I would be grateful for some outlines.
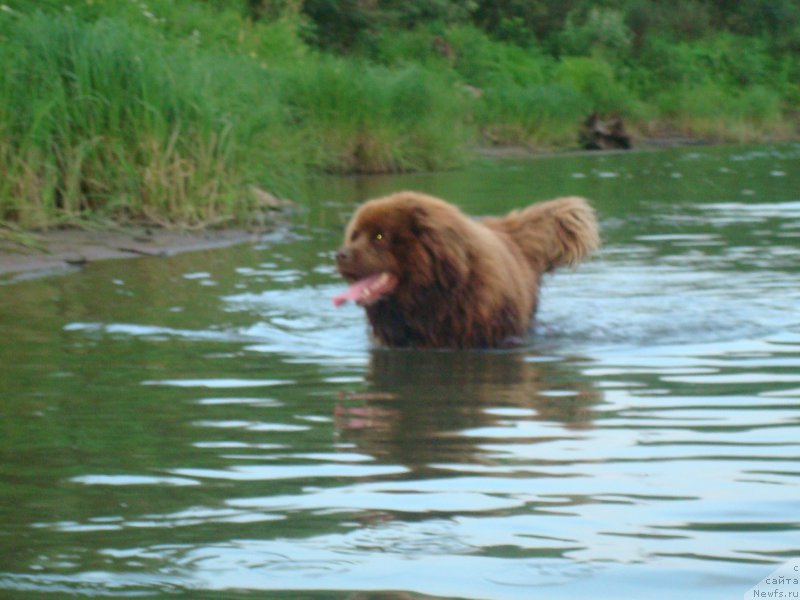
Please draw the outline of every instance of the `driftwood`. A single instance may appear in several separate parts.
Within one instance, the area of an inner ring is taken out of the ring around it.
[[[584,123],[580,132],[580,143],[583,148],[589,150],[599,150],[628,149],[632,148],[631,136],[626,131],[621,117],[616,116],[606,120],[601,119],[595,112]]]

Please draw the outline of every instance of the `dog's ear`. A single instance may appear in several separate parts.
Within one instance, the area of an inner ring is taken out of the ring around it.
[[[449,215],[439,214],[425,206],[417,206],[413,208],[411,231],[424,250],[424,255],[421,259],[427,269],[432,284],[436,285],[444,291],[454,290],[462,286],[466,282],[469,270],[467,246],[463,237],[457,230],[457,225]]]

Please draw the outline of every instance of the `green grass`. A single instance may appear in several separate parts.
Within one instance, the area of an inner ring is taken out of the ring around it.
[[[281,74],[280,97],[303,132],[309,152],[306,158],[314,167],[327,172],[353,172],[366,173],[431,170],[453,167],[461,161],[467,132],[463,121],[464,99],[454,83],[429,71],[413,66],[395,69],[332,58],[323,58],[302,69],[287,69]]]
[[[622,11],[591,10],[582,20],[576,12],[543,43],[513,19],[502,26],[516,42],[503,41],[463,19],[468,10],[455,10],[453,20],[425,21],[408,30],[373,22],[346,56],[312,46],[315,28],[295,0],[271,0],[260,3],[270,17],[255,21],[247,17],[246,3],[218,0],[5,0],[0,10],[0,222],[28,229],[75,224],[87,221],[144,222],[184,228],[262,222],[266,208],[253,188],[291,197],[301,193],[304,180],[320,173],[372,173],[450,169],[466,162],[476,144],[522,145],[534,148],[575,148],[580,123],[591,113],[618,114],[635,133],[671,129],[712,140],[751,141],[797,137],[794,115],[800,105],[800,64],[790,29],[779,40],[727,31],[679,40],[665,30],[636,39]]]
[[[669,117],[674,126],[687,134],[715,141],[736,142],[751,142],[767,139],[788,139],[796,134],[792,127],[788,127],[782,113],[782,102],[780,96],[774,91],[762,86],[756,86],[733,93],[712,83],[691,87],[679,86],[661,97],[660,111]]]
[[[240,125],[222,110],[218,91],[230,74],[230,64],[212,64],[212,70],[200,69],[187,53],[153,43],[118,21],[101,20],[89,25],[69,17],[56,19],[40,15],[19,21],[0,52],[0,129],[0,168],[6,175],[0,182],[0,215],[30,228],[76,221],[88,213],[115,220],[143,220],[191,226],[221,221],[244,213],[248,207],[243,191],[253,170],[252,161],[240,162]],[[282,157],[256,145],[254,158],[268,167],[271,159],[280,172]],[[259,71],[255,66],[249,66],[247,76]]]
[[[496,145],[518,145],[537,147],[567,147],[574,145],[577,125],[591,110],[591,104],[575,89],[559,84],[534,86],[498,86],[487,88],[477,104],[476,119],[486,140]]]
[[[463,119],[465,100],[452,80],[414,66],[396,69],[322,56],[309,57],[301,69],[285,59],[269,61],[253,49],[237,55],[150,39],[121,21],[103,18],[89,24],[69,16],[17,17],[14,28],[6,28],[0,59],[0,166],[6,175],[0,182],[0,218],[34,228],[78,222],[87,216],[116,221],[144,221],[169,226],[191,227],[246,221],[259,215],[251,185],[282,195],[291,195],[302,178],[313,172],[388,172],[449,168],[462,162],[468,129]]]

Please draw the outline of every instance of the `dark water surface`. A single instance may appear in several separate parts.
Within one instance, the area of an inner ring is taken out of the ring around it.
[[[740,598],[759,580],[800,553],[800,145],[690,149],[632,154],[560,157],[481,164],[459,173],[330,181],[313,194],[319,199],[288,236],[259,244],[159,259],[101,262],[70,274],[0,285],[0,598],[79,596],[229,598],[371,598],[376,590],[406,591],[409,597],[486,598]],[[547,277],[538,324],[525,348],[507,352],[431,352],[371,350],[358,307],[332,308],[331,297],[342,288],[331,263],[344,223],[358,200],[402,188],[420,189],[456,201],[471,213],[498,213],[542,198],[575,193],[591,197],[601,218],[606,246],[593,262]]]

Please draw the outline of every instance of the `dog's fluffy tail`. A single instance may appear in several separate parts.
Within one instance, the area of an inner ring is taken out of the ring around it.
[[[587,257],[600,246],[600,240],[598,226],[594,210],[583,197],[564,197],[530,206],[524,209],[514,211],[503,217],[484,219],[484,223],[491,228],[506,233],[519,247],[534,269],[541,273],[553,270],[564,265],[574,265]]]

